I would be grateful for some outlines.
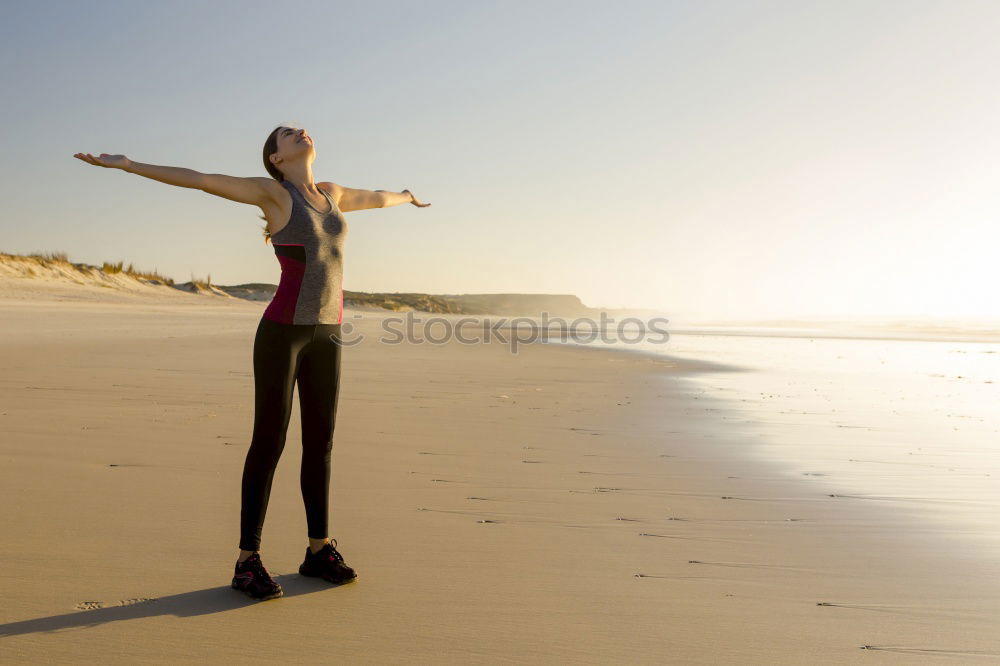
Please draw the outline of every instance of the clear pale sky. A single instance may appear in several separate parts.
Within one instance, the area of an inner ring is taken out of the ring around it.
[[[993,0],[590,2],[212,2],[7,2],[0,30],[3,148],[0,158],[4,207],[0,252],[66,251],[75,262],[126,261],[182,281],[210,274],[214,283],[278,282],[279,264],[260,234],[260,209],[78,161],[73,152],[122,153],[137,161],[243,176],[265,176],[260,151],[268,132],[282,122],[306,126],[316,141],[315,178],[357,188],[411,190],[432,207],[404,206],[348,213],[345,289],[369,291],[574,293],[590,306],[660,308],[667,312],[726,317],[817,315],[999,316],[1000,130],[1000,3]]]

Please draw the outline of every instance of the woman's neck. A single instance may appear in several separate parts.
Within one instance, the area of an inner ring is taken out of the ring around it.
[[[318,193],[318,188],[315,187],[312,170],[310,165],[303,166],[289,169],[287,173],[285,173],[284,178],[286,181],[298,187],[303,190]]]

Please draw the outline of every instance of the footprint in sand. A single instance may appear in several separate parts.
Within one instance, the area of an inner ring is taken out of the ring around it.
[[[876,646],[867,644],[860,646],[860,649],[867,650],[874,650],[910,654],[934,656],[990,656],[995,657],[1000,656],[1000,652],[994,651],[930,648],[924,648],[904,646]]]
[[[132,598],[113,602],[93,601],[86,601],[78,603],[75,607],[79,610],[93,610],[112,607],[120,607],[133,605],[141,603],[156,601],[156,598]]]
[[[806,568],[788,565],[764,563],[738,562],[726,562],[693,560],[689,560],[688,563],[723,567],[746,568],[751,568],[767,570],[792,571],[796,570],[801,571],[810,571]]]
[[[639,536],[650,537],[684,540],[713,540],[713,539],[702,537],[675,535],[670,535],[642,532],[644,533],[638,533]]]

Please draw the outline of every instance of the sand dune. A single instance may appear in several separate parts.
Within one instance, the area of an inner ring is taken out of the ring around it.
[[[62,253],[23,255],[0,253],[0,298],[26,300],[41,298],[110,302],[129,301],[137,297],[170,299],[174,302],[197,302],[177,297],[177,293],[265,302],[271,300],[278,285],[267,283],[251,283],[235,285],[217,285],[205,280],[180,283],[154,272],[144,273],[119,264],[100,266],[71,261]],[[599,319],[602,310],[612,317],[623,317],[634,312],[587,307],[575,295],[502,293],[486,294],[432,294],[405,292],[374,293],[344,290],[344,307],[371,310],[449,314],[528,316],[540,317],[543,312],[562,317],[588,316]]]

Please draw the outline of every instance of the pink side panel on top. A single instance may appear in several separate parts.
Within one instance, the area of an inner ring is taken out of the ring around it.
[[[305,270],[305,263],[289,257],[279,255],[277,258],[281,266],[281,275],[277,289],[271,301],[263,313],[263,317],[279,323],[292,324]]]

